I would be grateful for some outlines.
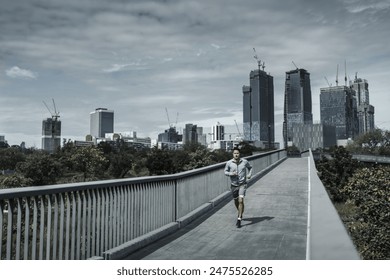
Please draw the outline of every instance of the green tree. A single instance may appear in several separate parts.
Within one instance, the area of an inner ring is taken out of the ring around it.
[[[11,174],[13,175],[9,175],[0,177],[0,189],[3,188],[3,189],[8,188],[14,188],[30,186],[33,184],[32,180],[28,178],[26,178],[17,174]]]
[[[21,162],[25,160],[25,156],[23,152],[19,148],[13,147],[10,148],[0,149],[0,170],[15,170],[17,163]]]
[[[90,180],[94,180],[98,178],[103,178],[104,173],[108,166],[108,161],[101,150],[95,147],[80,147],[76,148],[74,152],[70,158],[72,165],[73,170],[78,172],[82,172],[84,181]]]
[[[168,150],[161,150],[156,147],[152,149],[149,151],[146,161],[146,167],[148,168],[150,175],[162,175],[171,174],[175,173],[175,165],[173,159],[172,152]]]
[[[322,156],[321,160],[317,162],[316,166],[319,173],[319,177],[327,189],[331,198],[335,202],[341,202],[345,201],[345,197],[341,190],[343,186],[347,183],[349,179],[360,165],[356,160],[352,159],[352,156],[344,147],[340,146],[334,149],[331,153],[331,157],[329,160],[326,156]]]
[[[390,259],[390,196],[390,181],[389,177],[390,171],[390,167],[375,166],[377,167],[365,168],[361,169],[354,174],[346,185],[342,190],[346,197],[356,206],[357,212],[352,222],[348,223],[348,227],[360,252],[365,259]]]
[[[347,146],[348,150],[359,153],[367,154],[384,155],[390,155],[390,131],[383,130],[379,129],[374,130],[369,132],[361,135],[353,142],[354,143]]]
[[[63,174],[63,169],[61,164],[52,156],[42,151],[36,151],[26,157],[26,160],[17,164],[16,169],[17,173],[22,174],[26,178],[31,180],[32,185],[40,185],[55,184],[57,179]]]

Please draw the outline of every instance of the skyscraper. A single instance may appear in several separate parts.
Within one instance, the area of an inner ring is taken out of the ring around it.
[[[212,127],[212,141],[224,140],[224,126],[222,125],[218,122],[215,126]]]
[[[350,83],[351,88],[355,91],[356,95],[357,109],[359,128],[358,134],[363,134],[375,130],[374,117],[374,106],[370,105],[369,101],[369,97],[368,82],[364,79],[358,78],[356,73],[354,81]]]
[[[313,124],[312,109],[311,87],[310,82],[310,73],[304,69],[300,69],[296,68],[298,69],[286,72],[285,88],[284,105],[284,112],[283,135],[285,147],[287,147],[289,141],[293,141],[293,130],[292,128],[293,124]]]
[[[94,110],[96,111],[90,113],[90,133],[92,137],[97,138],[103,138],[105,137],[105,133],[113,133],[114,131],[114,111],[110,110],[108,110],[105,108],[98,108]]]
[[[250,72],[250,86],[243,86],[243,127],[245,140],[257,142],[262,146],[271,146],[274,141],[274,96],[273,77],[263,71],[259,69]]]
[[[196,143],[198,143],[198,134],[197,125],[190,124],[186,124],[185,127],[185,129],[183,131],[183,144]]]
[[[320,111],[321,123],[328,125],[332,125],[336,127],[336,140],[349,139],[354,139],[357,134],[358,129],[357,114],[357,107],[354,90],[352,88],[345,86],[332,86],[334,87],[320,88]]]

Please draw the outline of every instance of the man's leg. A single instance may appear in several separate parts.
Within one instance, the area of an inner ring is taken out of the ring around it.
[[[238,199],[238,208],[237,206],[238,212],[238,218],[241,219],[242,219],[242,218],[244,211],[244,197],[241,197],[241,195]]]

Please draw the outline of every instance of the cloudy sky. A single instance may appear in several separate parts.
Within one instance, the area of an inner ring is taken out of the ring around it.
[[[334,85],[339,64],[339,85],[344,83],[346,60],[348,80],[356,76],[369,81],[370,102],[375,108],[375,124],[382,129],[390,129],[389,115],[390,101],[389,83],[390,73],[390,0],[271,0],[210,0],[206,1],[182,0],[151,1],[146,0],[0,0],[0,135],[4,135],[9,144],[19,144],[24,140],[28,147],[41,147],[42,120],[51,116],[43,101],[53,110],[52,98],[62,121],[62,137],[82,141],[89,132],[89,113],[101,106],[115,111],[115,132],[136,131],[139,136],[148,136],[153,139],[169,125],[165,108],[167,108],[171,124],[176,124],[180,130],[187,122],[203,126],[206,132],[217,122],[229,126],[232,132],[236,132],[235,119],[242,130],[242,85],[249,85],[249,72],[257,67],[253,47],[265,65],[265,70],[274,76],[276,140],[282,142],[283,99],[285,72],[296,68],[292,62],[310,72],[311,79],[314,121],[320,121],[319,104],[320,88],[328,86],[325,78]]]

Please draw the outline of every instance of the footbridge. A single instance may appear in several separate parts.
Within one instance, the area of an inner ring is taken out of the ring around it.
[[[311,152],[299,158],[288,158],[284,149],[247,157],[254,167],[254,175],[250,182],[245,201],[245,210],[241,228],[235,228],[236,212],[229,190],[229,178],[223,174],[224,163],[172,175],[49,186],[0,190],[0,238],[1,242],[0,259],[60,259],[65,260],[98,259],[102,260],[125,259],[263,259],[267,260],[352,259],[360,258],[344,226],[318,177]]]

